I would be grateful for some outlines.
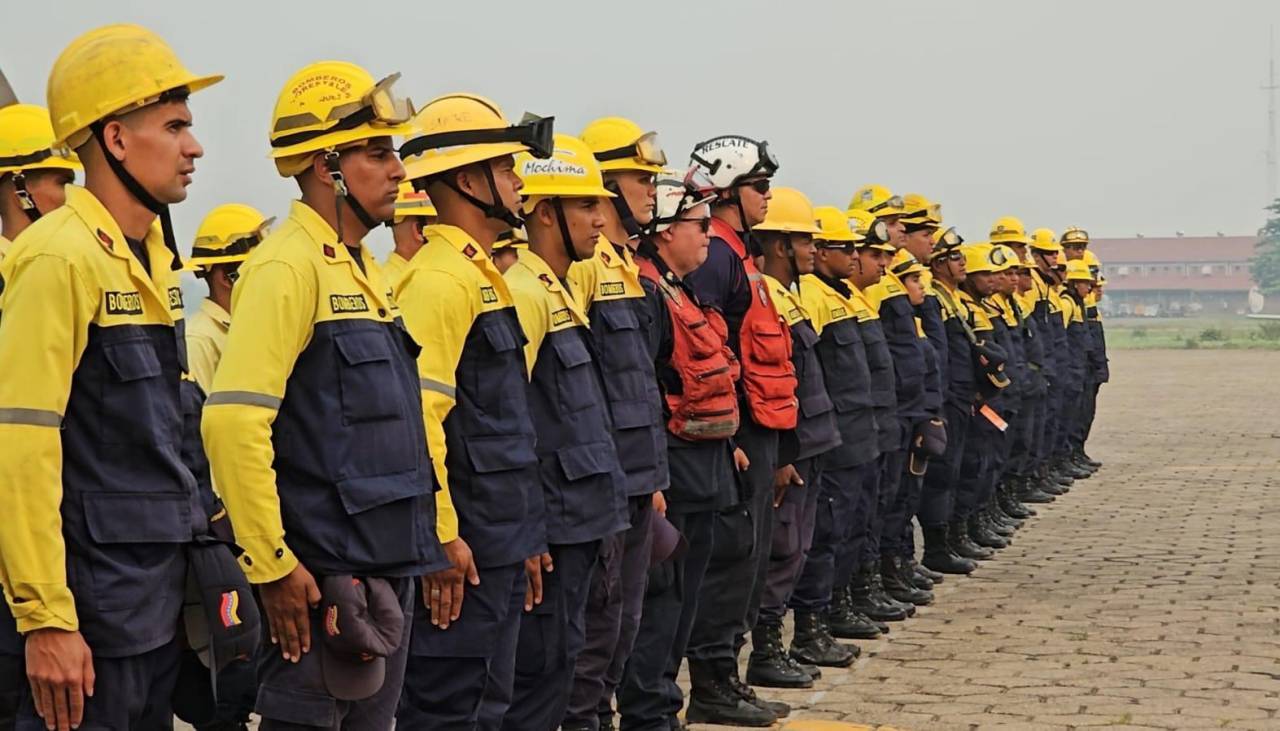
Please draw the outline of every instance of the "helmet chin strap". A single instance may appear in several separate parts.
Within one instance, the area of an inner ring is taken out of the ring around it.
[[[525,223],[524,219],[504,205],[499,194],[489,161],[482,161],[479,165],[483,171],[493,199],[493,203],[486,202],[460,188],[453,179],[446,175],[440,179],[451,189],[468,202],[482,211],[486,217],[502,221],[512,228],[522,228]]]
[[[366,229],[372,230],[379,224],[350,193],[340,166],[340,154],[335,150],[328,150],[323,157],[326,168],[330,175],[335,195],[335,211],[338,227],[338,243],[345,244],[341,221],[343,203],[347,205]]]
[[[565,217],[561,198],[554,196],[551,200],[555,213],[558,225],[562,238],[563,246],[570,262],[577,262],[582,260],[574,247],[567,221]]]
[[[162,203],[152,195],[128,172],[123,163],[110,152],[105,141],[105,123],[97,120],[90,128],[102,151],[104,157],[112,171],[134,198],[145,207],[159,217],[165,246],[172,254],[171,268],[175,271],[182,270],[183,264],[177,246],[168,206]]]
[[[24,213],[32,223],[40,219],[42,215],[33,197],[26,187],[26,179],[23,171],[18,171],[13,174],[13,180],[16,196]]]
[[[623,228],[630,237],[637,237],[641,235],[643,229],[637,221],[618,184],[613,180],[605,180],[604,187],[615,195],[611,201],[618,215]]]

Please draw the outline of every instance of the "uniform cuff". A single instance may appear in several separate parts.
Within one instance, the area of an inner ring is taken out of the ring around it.
[[[244,550],[238,561],[249,581],[254,584],[271,583],[289,574],[300,562],[281,538],[245,538],[237,537],[238,542]]]
[[[66,598],[53,599],[47,603],[27,602],[16,604],[10,603],[10,609],[13,615],[18,633],[25,635],[32,631],[51,628],[74,632],[79,630],[78,618],[73,600],[68,590]]]

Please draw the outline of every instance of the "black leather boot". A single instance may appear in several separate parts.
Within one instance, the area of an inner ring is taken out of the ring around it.
[[[948,535],[953,552],[963,558],[974,560],[986,560],[994,558],[995,554],[993,550],[979,545],[973,541],[969,534],[968,518],[956,518],[950,523]]]
[[[866,563],[856,569],[849,586],[849,606],[853,611],[864,615],[872,620],[882,622],[892,622],[905,620],[909,615],[908,610],[902,605],[892,601],[888,596],[883,594],[883,590],[879,585],[879,572],[874,563]],[[837,632],[836,636],[844,636]]]
[[[869,564],[871,588],[870,596],[875,601],[900,609],[905,612],[908,618],[914,616],[916,612],[916,607],[914,603],[894,599],[885,589],[883,583],[883,578],[875,562]]]
[[[1099,469],[1103,466],[1102,462],[1092,458],[1081,448],[1076,454],[1087,464],[1095,469]]]
[[[913,560],[908,557],[902,557],[903,567],[903,576],[910,584],[918,589],[925,591],[932,591],[935,583],[927,576],[916,570],[916,566]]]
[[[1092,473],[1084,469],[1072,462],[1069,454],[1063,457],[1059,463],[1059,469],[1062,474],[1068,476],[1074,480],[1087,479],[1092,476]]]
[[[1020,501],[1019,496],[1023,491],[1022,487],[1030,481],[1031,477],[1021,476],[1010,483],[1006,484],[997,496],[1001,509],[1008,515],[1018,522],[1019,526],[1027,519],[1033,515]]]
[[[701,661],[689,660],[689,668],[691,688],[686,716],[686,720],[691,723],[705,723],[752,727],[769,727],[779,718],[774,712],[749,703],[735,687],[736,665],[731,661]]]
[[[789,704],[779,701],[773,701],[760,698],[750,686],[739,679],[735,664],[733,673],[730,679],[730,684],[739,695],[748,703],[759,708],[772,712],[779,719],[786,717],[790,714],[791,708]]]
[[[813,686],[813,679],[792,662],[790,662],[782,642],[782,625],[757,623],[752,632],[752,649],[749,658],[745,680],[751,685],[775,688],[809,688]]]
[[[924,551],[923,564],[930,569],[946,574],[954,574],[967,575],[977,568],[976,563],[955,553],[950,543],[947,524],[922,525],[924,537]]]
[[[1013,537],[1016,532],[1017,524],[1000,509],[997,500],[994,496],[983,513],[984,518],[989,529],[1011,543]]]
[[[824,625],[834,637],[845,639],[876,639],[884,632],[879,624],[860,612],[854,610],[851,605],[850,595],[851,589],[847,586],[834,588],[832,602],[824,616]]]
[[[1097,471],[1100,465],[1096,466],[1085,458],[1082,450],[1076,450],[1071,456],[1071,462],[1085,471],[1089,472],[1091,475]]]
[[[917,574],[926,578],[934,585],[944,583],[946,576],[942,573],[931,569],[918,562],[913,556],[907,558],[910,568]]]
[[[976,513],[970,516],[968,523],[969,535],[972,540],[979,545],[987,548],[998,549],[1003,549],[1008,545],[1002,538],[989,530],[982,518],[981,513]]]
[[[794,615],[795,623],[795,632],[789,653],[792,658],[800,662],[825,667],[847,667],[853,663],[857,656],[850,646],[837,643],[826,626],[821,613],[796,611]]]
[[[886,556],[882,556],[880,574],[885,591],[891,597],[900,602],[921,606],[930,604],[934,600],[931,592],[921,590],[913,584],[905,573],[903,559],[898,556]]]

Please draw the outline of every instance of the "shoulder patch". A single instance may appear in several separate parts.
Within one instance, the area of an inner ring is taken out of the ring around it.
[[[96,229],[96,235],[99,241],[107,251],[111,251],[113,246],[113,240],[109,235],[100,228]]]
[[[336,313],[366,312],[370,310],[363,294],[358,294],[344,295],[336,294],[330,295],[331,312]]]
[[[477,251],[474,245],[469,243],[462,249],[462,252],[467,258],[472,259],[476,257]]]

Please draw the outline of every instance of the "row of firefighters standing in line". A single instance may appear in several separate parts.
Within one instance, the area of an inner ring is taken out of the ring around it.
[[[824,667],[849,666],[859,651],[836,638],[873,639],[933,600],[931,585],[991,558],[1032,510],[1101,466],[1083,454],[1107,360],[1096,304],[1101,280],[1084,230],[1026,232],[1016,217],[997,220],[988,242],[966,245],[930,200],[866,185],[843,211],[771,184],[779,166],[765,142],[727,134],[696,145],[688,172],[672,171],[656,136],[622,117],[596,120],[574,138],[533,116],[512,125],[489,99],[465,93],[438,97],[419,111],[386,80],[344,61],[309,64],[285,83],[272,117],[271,158],[301,193],[279,226],[246,205],[223,205],[205,217],[186,262],[179,255],[167,206],[183,200],[201,150],[186,98],[222,79],[190,73],[163,40],[139,26],[112,25],[83,34],[58,57],[48,83],[48,110],[24,104],[0,109],[0,363],[0,498],[16,518],[0,535],[0,576],[12,618],[0,631],[0,719],[19,728],[162,728],[177,714],[203,729],[241,728],[253,708],[270,728],[549,729],[614,728],[679,729],[684,698],[675,677],[687,658],[692,686],[685,720],[765,727],[790,711],[750,687],[809,687]],[[177,272],[186,267],[206,282],[210,295],[186,322]],[[393,227],[396,250],[380,265],[360,241],[380,223]],[[923,560],[917,561],[912,519],[924,530]],[[790,648],[781,635],[788,608],[796,621]],[[737,659],[751,638],[745,683]]]

